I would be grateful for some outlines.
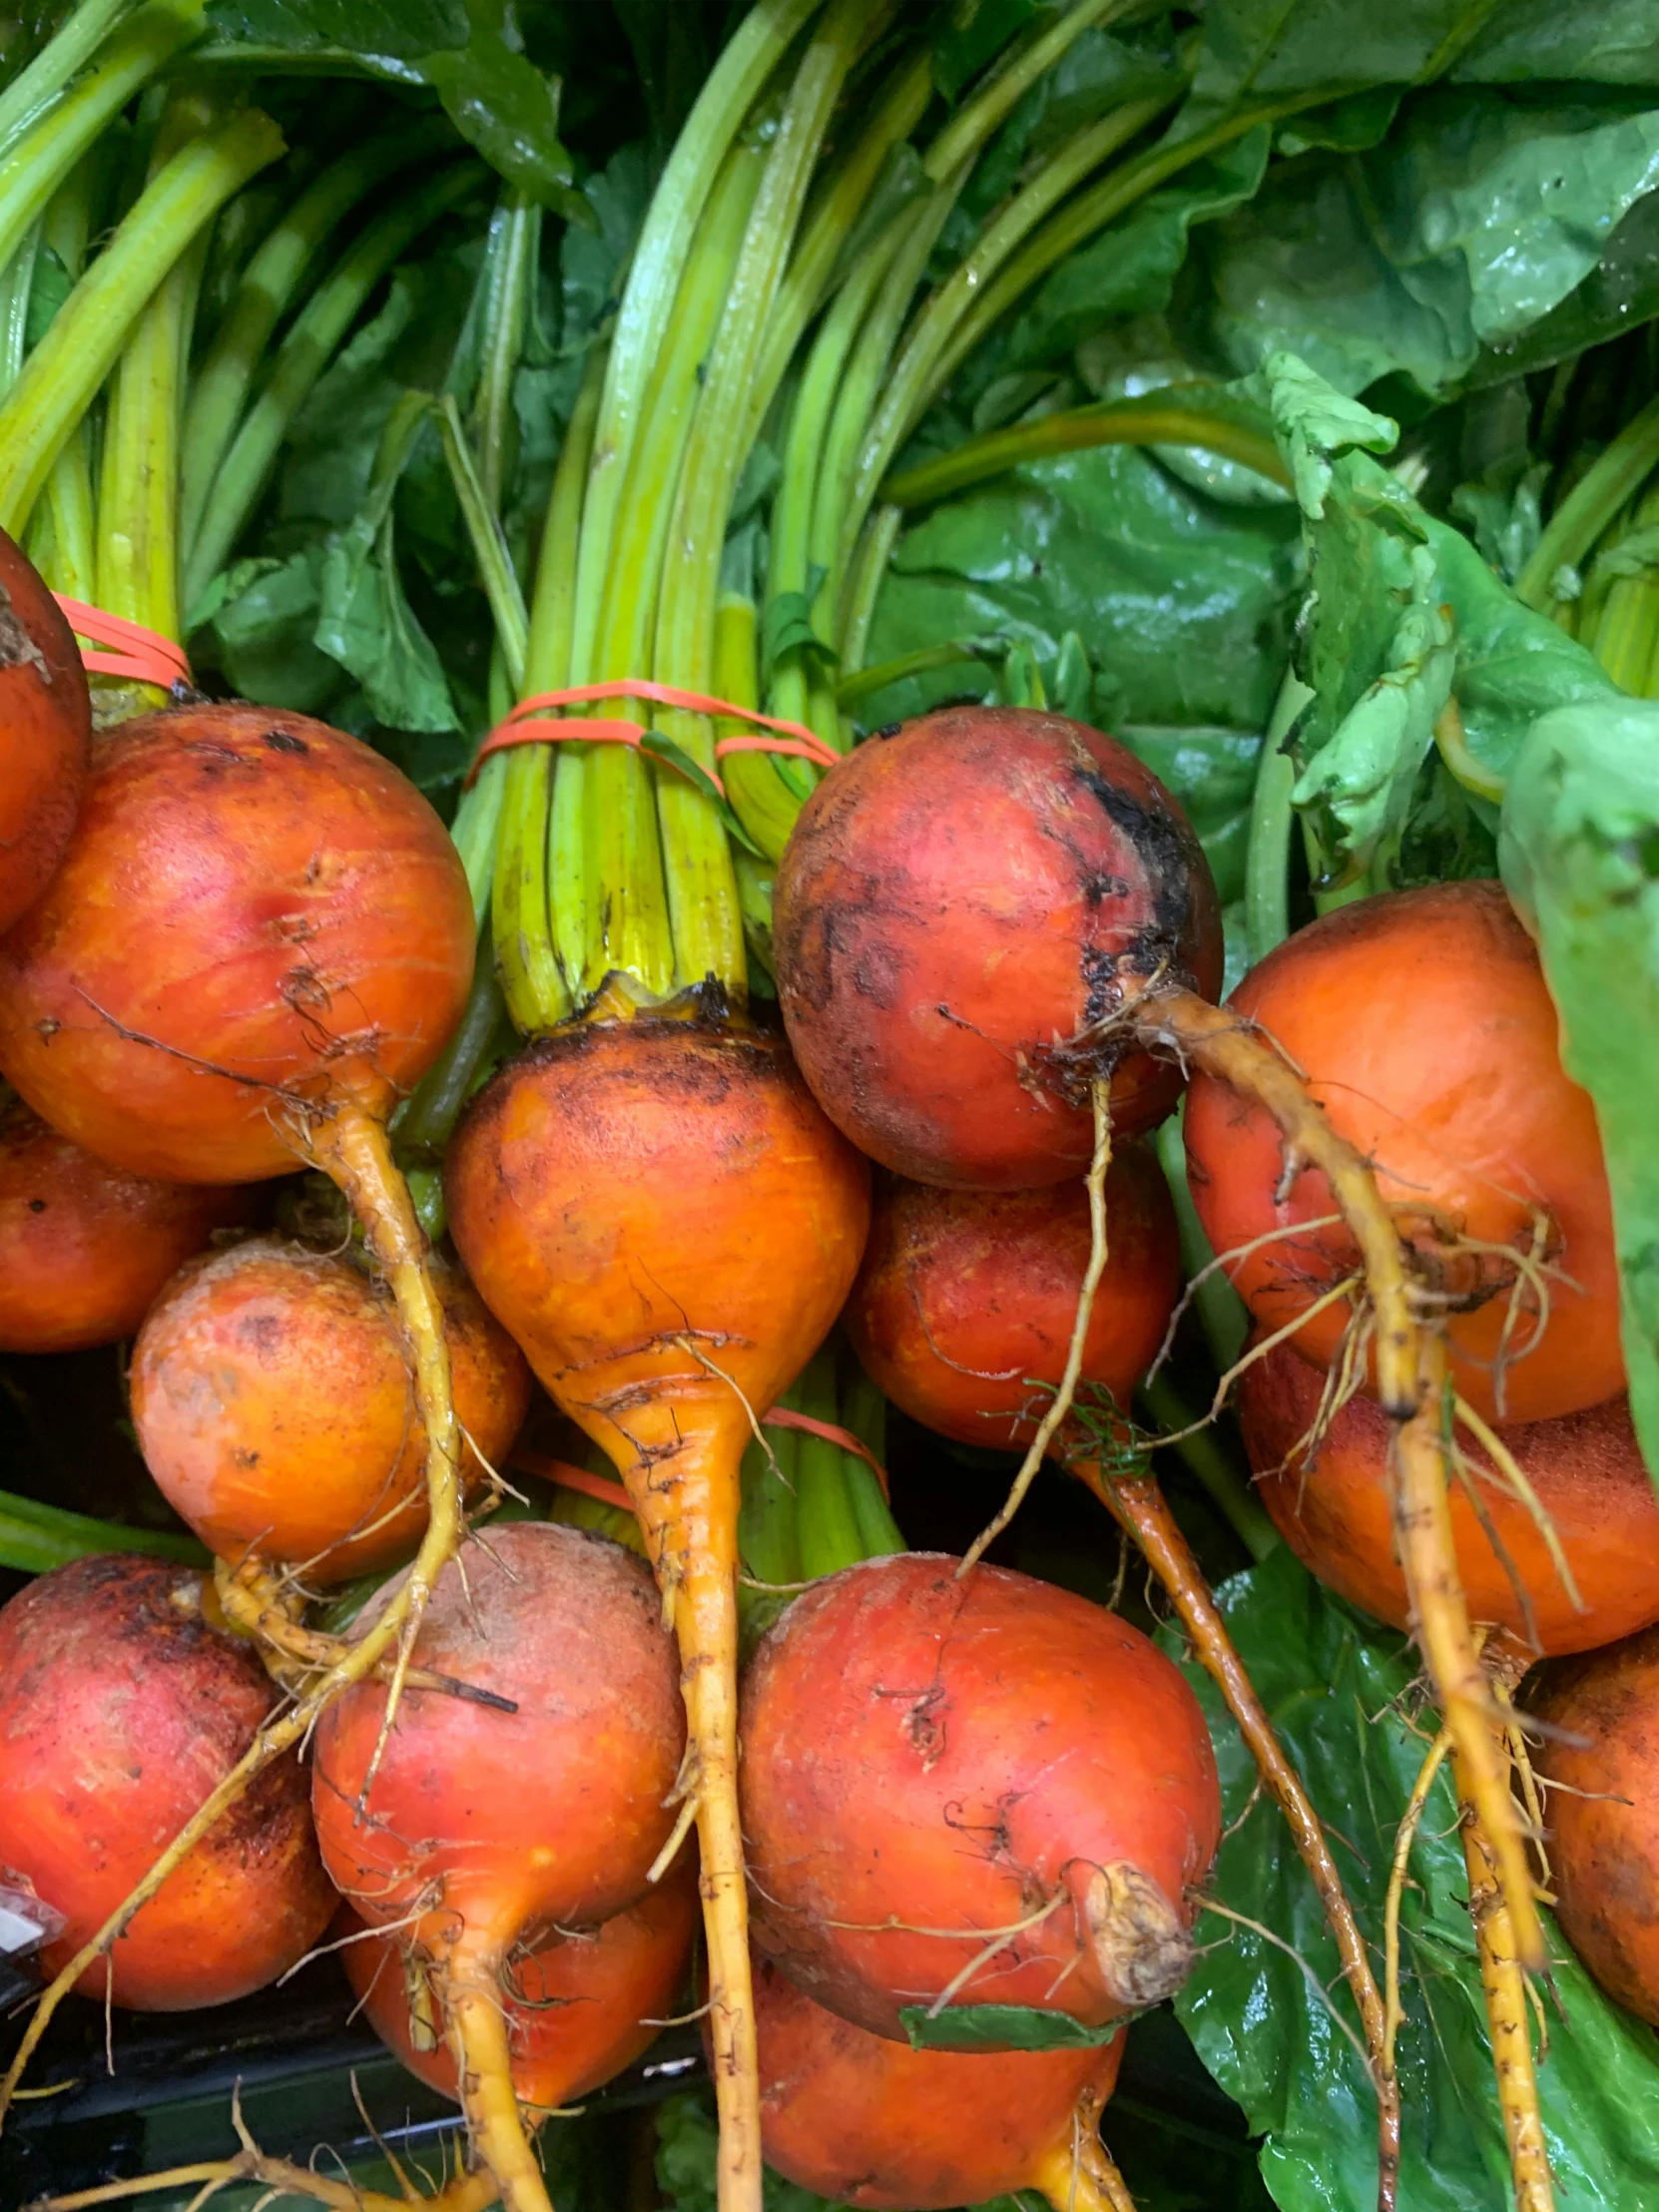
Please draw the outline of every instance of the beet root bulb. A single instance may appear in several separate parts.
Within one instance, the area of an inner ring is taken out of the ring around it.
[[[37,1579],[0,1611],[0,1884],[31,1888],[65,1923],[42,1956],[49,1973],[61,1971],[118,1907],[210,1791],[232,1769],[272,1708],[276,1692],[250,1646],[207,1623],[201,1574],[171,1564],[124,1555],[87,1558]],[[108,1954],[82,1976],[82,1993],[143,2010],[177,2010],[224,2003],[264,1986],[296,1962],[320,1936],[337,1903],[317,1858],[302,1769],[289,1759],[267,1769],[234,1812],[188,1855]]]
[[[1220,1837],[1220,1803],[1214,1760],[1200,1708],[1177,1668],[1134,1628],[1078,1596],[986,1565],[958,1578],[955,1559],[908,1553],[867,1562],[827,1578],[801,1597],[764,1641],[746,1677],[742,1724],[744,1809],[758,1945],[818,2001],[878,2035],[902,2037],[905,2005],[1007,2003],[1063,2011],[1094,2026],[1161,2000],[1183,1981],[1191,1962],[1189,1892],[1204,1881]]]
[[[265,1236],[190,1263],[156,1301],[134,1346],[132,1413],[147,1466],[171,1504],[221,1559],[296,1563],[307,1583],[329,1583],[391,1562],[410,1549],[427,1523],[427,1497],[422,1478],[426,1444],[391,1297],[354,1258]],[[527,1411],[531,1378],[521,1354],[457,1269],[434,1258],[430,1268],[442,1309],[457,1418],[467,1434],[461,1479],[474,1484],[505,1458]]]
[[[9,536],[0,531],[0,933],[8,929],[46,887],[72,835],[86,778],[91,738],[91,704],[85,673],[73,632],[36,570]]]
[[[1156,981],[1213,996],[1221,981],[1222,942],[1216,891],[1198,838],[1170,793],[1126,749],[1092,729],[1047,713],[963,707],[930,714],[854,751],[824,780],[803,811],[777,873],[774,935],[780,996],[792,1044],[806,1078],[828,1113],[871,1158],[916,1181],[994,1190],[1024,1189],[1082,1174],[1092,1153],[1091,1083],[1109,1076],[1112,1128],[1124,1137],[1149,1129],[1171,1109],[1182,1082],[1173,1059],[1156,1060],[1112,1025],[1126,994]]]

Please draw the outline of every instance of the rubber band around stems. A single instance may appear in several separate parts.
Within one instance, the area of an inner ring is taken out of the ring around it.
[[[89,673],[155,684],[166,690],[193,681],[190,663],[182,648],[162,634],[65,595],[52,595],[79,638],[88,638],[111,651],[80,649],[83,665]]]
[[[645,679],[625,678],[532,695],[516,706],[482,739],[464,784],[469,790],[485,760],[497,752],[524,745],[572,742],[619,743],[639,748],[649,732],[640,724],[622,719],[557,717],[557,709],[612,699],[629,698],[722,719],[741,720],[768,734],[736,734],[718,740],[714,749],[716,761],[736,753],[762,752],[806,759],[827,770],[842,757],[806,725],[765,715],[739,704]],[[724,788],[717,772],[700,770],[725,798]],[[671,758],[661,764],[680,769]]]
[[[622,1482],[593,1472],[556,1457],[525,1450],[513,1452],[508,1463],[514,1468],[586,1495],[612,1507],[631,1512],[635,1509]],[[763,1416],[763,1426],[794,1429],[818,1436],[860,1458],[871,1469],[877,1479],[884,1501],[891,1503],[886,1471],[862,1440],[846,1429],[780,1405]]]

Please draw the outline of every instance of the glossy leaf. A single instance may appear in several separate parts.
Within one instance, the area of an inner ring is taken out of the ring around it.
[[[1096,2028],[1066,2013],[1034,2007],[990,2003],[949,2006],[937,2013],[922,2005],[903,2006],[898,2014],[912,2048],[961,2051],[1042,2050],[1105,2047],[1124,2029],[1121,2019]]]
[[[1371,2212],[1377,2201],[1376,2109],[1364,2060],[1303,1971],[1303,1960],[1352,2026],[1355,2018],[1319,1902],[1270,1800],[1257,1795],[1256,1767],[1203,1670],[1186,1664],[1215,1739],[1229,1831],[1210,1886],[1219,1903],[1266,1929],[1297,1955],[1234,1920],[1200,1917],[1200,1956],[1175,2006],[1210,2070],[1265,2138],[1261,2170],[1282,2212]],[[1217,1597],[1239,1650],[1327,1825],[1362,1926],[1378,1953],[1394,1832],[1433,1733],[1433,1717],[1415,1708],[1416,1658],[1402,1639],[1342,1604],[1281,1547],[1261,1565],[1224,1585]],[[1401,1914],[1403,2023],[1398,2046],[1404,2138],[1399,2201],[1413,2212],[1486,2212],[1506,2201],[1507,2173],[1451,1787],[1441,1772],[1414,1845]],[[1659,2202],[1659,2038],[1602,1997],[1550,1924],[1549,2049],[1538,2070],[1543,2117],[1561,2200],[1584,2212],[1630,2212]]]

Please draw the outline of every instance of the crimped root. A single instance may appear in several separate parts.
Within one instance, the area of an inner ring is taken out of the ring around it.
[[[1044,2195],[1055,2212],[1137,2212],[1129,2188],[1098,2134],[1102,2100],[1096,2090],[1084,2092],[1074,2113],[1069,2137],[1043,2156],[1030,2185]]]
[[[462,1437],[454,1406],[450,1361],[440,1306],[427,1265],[427,1246],[403,1178],[393,1161],[385,1126],[363,1111],[347,1105],[338,1108],[308,1132],[309,1157],[340,1189],[365,1232],[369,1249],[391,1292],[411,1370],[416,1410],[424,1428],[429,1524],[400,1594],[404,1602],[381,1736],[364,1783],[365,1798],[392,1725],[420,1622],[440,1569],[457,1550],[465,1529],[461,1468]]]
[[[267,1767],[302,1742],[326,1706],[355,1683],[375,1674],[384,1658],[395,1651],[382,1743],[402,1681],[421,1613],[442,1567],[457,1548],[463,1525],[458,1467],[460,1438],[450,1396],[447,1349],[425,1265],[424,1241],[381,1127],[356,1109],[343,1108],[309,1133],[312,1155],[344,1192],[368,1233],[372,1250],[386,1273],[414,1351],[417,1402],[427,1433],[428,1526],[406,1577],[362,1635],[286,1710],[263,1727],[234,1769],[222,1780],[133,1891],[39,1996],[17,2051],[0,2083],[0,2123],[52,2017],[86,1972],[113,1944],[181,1863]]]
[[[1413,1310],[1404,1247],[1367,1161],[1330,1124],[1296,1072],[1250,1025],[1193,993],[1155,985],[1125,1009],[1124,1018],[1144,1045],[1203,1069],[1270,1113],[1283,1135],[1287,1180],[1305,1164],[1323,1172],[1362,1256],[1373,1325],[1378,1395],[1395,1426],[1395,1529],[1416,1633],[1440,1711],[1467,1774],[1469,1791],[1492,1849],[1519,1959],[1530,1968],[1543,1964],[1542,1936],[1515,1809],[1492,1732],[1493,1705],[1479,1661],[1456,1571],[1446,1490],[1449,1437],[1443,1433],[1444,1360],[1438,1339],[1421,1327]]]
[[[1479,1819],[1459,1751],[1453,1753],[1454,1773],[1463,1807],[1462,1838],[1469,1885],[1469,1905],[1477,1938],[1498,2095],[1508,2149],[1516,2212],[1554,2212],[1553,2183],[1539,2105],[1531,2042],[1526,1983],[1499,1880],[1497,1857]]]
[[[430,2195],[415,2191],[389,2151],[385,2154],[402,2188],[398,2197],[362,2188],[346,2178],[334,2179],[262,2152],[243,2121],[239,2097],[233,2099],[233,2121],[243,2149],[227,2160],[199,2162],[59,2196],[42,2196],[23,2208],[23,2212],[92,2212],[92,2208],[134,2200],[155,2192],[193,2190],[192,2207],[205,2206],[223,2187],[252,2183],[272,2195],[305,2198],[334,2212],[486,2212],[499,2198],[499,2186],[492,2172],[481,2167],[459,2172]]]
[[[504,2212],[553,2212],[542,2172],[524,2126],[513,2085],[508,2027],[499,1984],[498,1960],[491,1955],[451,1955],[441,1968],[441,2003],[474,2155],[493,2176]]]
[[[1383,2004],[1365,1942],[1317,1813],[1277,1734],[1221,1617],[1207,1583],[1155,1479],[1109,1477],[1095,1460],[1078,1460],[1072,1468],[1134,1538],[1168,1592],[1196,1653],[1218,1687],[1291,1831],[1293,1841],[1319,1895],[1361,2016],[1379,2107],[1379,2212],[1390,2212],[1395,2201],[1400,2148],[1399,2098]]]
[[[666,1457],[634,1463],[623,1470],[663,1595],[665,1619],[678,1638],[688,1727],[687,1749],[678,1792],[684,1804],[694,1804],[699,1843],[710,2027],[719,2128],[717,2190],[720,2212],[763,2212],[758,2044],[749,1939],[749,1917],[738,1786],[736,1506],[740,1445],[687,1437]]]

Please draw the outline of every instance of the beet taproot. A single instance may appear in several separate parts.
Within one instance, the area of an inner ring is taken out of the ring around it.
[[[472,1103],[447,1152],[444,1187],[452,1237],[473,1282],[563,1410],[613,1458],[638,1514],[681,1654],[724,2119],[733,2156],[758,2157],[753,2018],[737,1777],[737,1539],[741,1461],[755,1423],[802,1371],[832,1324],[858,1266],[868,1225],[868,1168],[815,1104],[778,1036],[698,1020],[644,1016],[586,1022],[537,1041],[501,1070]]]
[[[133,1349],[132,1413],[147,1467],[172,1505],[218,1556],[235,1564],[250,1556],[295,1564],[309,1584],[336,1581],[397,1559],[420,1537],[429,1510],[422,1475],[426,1444],[390,1294],[348,1252],[315,1252],[278,1236],[263,1236],[187,1264],[152,1307]],[[531,1384],[524,1358],[456,1267],[433,1260],[457,1416],[466,1436],[462,1481],[476,1483],[503,1461],[527,1413]]]
[[[1201,845],[1176,801],[1124,746],[1085,726],[1048,713],[975,707],[940,710],[859,747],[829,774],[805,806],[776,874],[774,933],[779,992],[791,1041],[804,1075],[828,1113],[871,1158],[914,1180],[967,1188],[1018,1190],[1080,1174],[1091,1156],[1090,1082],[1109,1075],[1113,1130],[1125,1138],[1155,1125],[1172,1107],[1183,1080],[1173,1057],[1156,1058],[1116,1023],[1126,981],[1158,980],[1212,997],[1221,983],[1222,944],[1217,895]]]
[[[41,1955],[49,1973],[59,1972],[120,1903],[216,1783],[234,1766],[277,1696],[251,1646],[209,1624],[200,1573],[151,1558],[104,1555],[82,1559],[36,1579],[0,1610],[0,1885],[25,1885],[64,1918],[64,1928]],[[266,1769],[228,1819],[198,1844],[131,1924],[124,1938],[78,1985],[86,1995],[143,2010],[181,2010],[227,2002],[274,1981],[314,1945],[336,1907],[313,1837],[305,1772],[290,1758]]]
[[[644,1563],[623,1548],[564,1526],[520,1521],[469,1539],[441,1571],[414,1645],[415,1663],[514,1702],[510,1713],[411,1687],[386,1733],[387,1690],[377,1683],[354,1684],[322,1715],[315,1741],[312,1794],[318,1841],[329,1877],[363,1919],[417,1948],[447,2020],[468,2123],[511,2211],[537,2202],[541,2182],[518,2119],[501,1991],[503,1964],[521,1943],[534,1947],[550,1931],[598,1924],[638,1903],[674,1824],[673,1794],[685,1747],[685,1719],[659,1600]],[[383,1608],[395,1582],[372,1602]]]
[[[1609,1195],[1592,1101],[1561,1069],[1556,1014],[1535,949],[1497,882],[1469,880],[1375,896],[1334,911],[1287,940],[1245,977],[1228,1004],[1241,1021],[1257,1024],[1303,1074],[1333,1125],[1371,1161],[1408,1247],[1421,1296],[1441,1313],[1455,1388],[1488,1422],[1545,1420],[1603,1401],[1624,1388],[1617,1266]],[[1355,1245],[1319,1169],[1305,1165],[1287,1183],[1282,1136],[1261,1109],[1200,1071],[1188,1099],[1185,1127],[1191,1189],[1211,1242],[1258,1322],[1278,1330],[1361,1270]],[[1293,1341],[1321,1369],[1336,1359],[1353,1307],[1341,1298],[1305,1322]]]
[[[824,1579],[801,1596],[764,1640],[746,1675],[742,1715],[744,1827],[749,1846],[757,1944],[819,2002],[877,2034],[900,2036],[905,2005],[1009,2003],[1063,2011],[1094,2026],[1160,2000],[1181,1984],[1191,1963],[1190,1893],[1204,1881],[1220,1838],[1220,1803],[1213,1753],[1198,1703],[1177,1668],[1131,1625],[1070,1592],[986,1565],[959,1577],[955,1558],[904,1553],[865,1562]]]
[[[650,2047],[687,1979],[699,1908],[695,1854],[688,1854],[636,1904],[593,1928],[567,1934],[504,1962],[499,1992],[506,2016],[514,2091],[521,2105],[542,2112],[557,2110],[612,2079]],[[349,1942],[342,1951],[348,1977],[371,2025],[407,2069],[441,2094],[460,2102],[459,2084],[440,1994],[430,1984],[426,1959],[392,1935],[373,1934]]]
[[[1591,1650],[1659,1620],[1659,1506],[1622,1396],[1571,1414],[1493,1429],[1536,1499],[1535,1510],[1472,1431],[1453,1430],[1468,1478],[1449,1490],[1457,1566],[1472,1620],[1499,1629],[1526,1657]],[[1408,1602],[1395,1548],[1388,1422],[1372,1399],[1357,1393],[1322,1425],[1323,1377],[1284,1344],[1245,1368],[1234,1399],[1260,1496],[1284,1538],[1313,1572],[1353,1603],[1400,1629],[1408,1625]],[[1549,1523],[1581,1602],[1565,1586],[1540,1517]]]

